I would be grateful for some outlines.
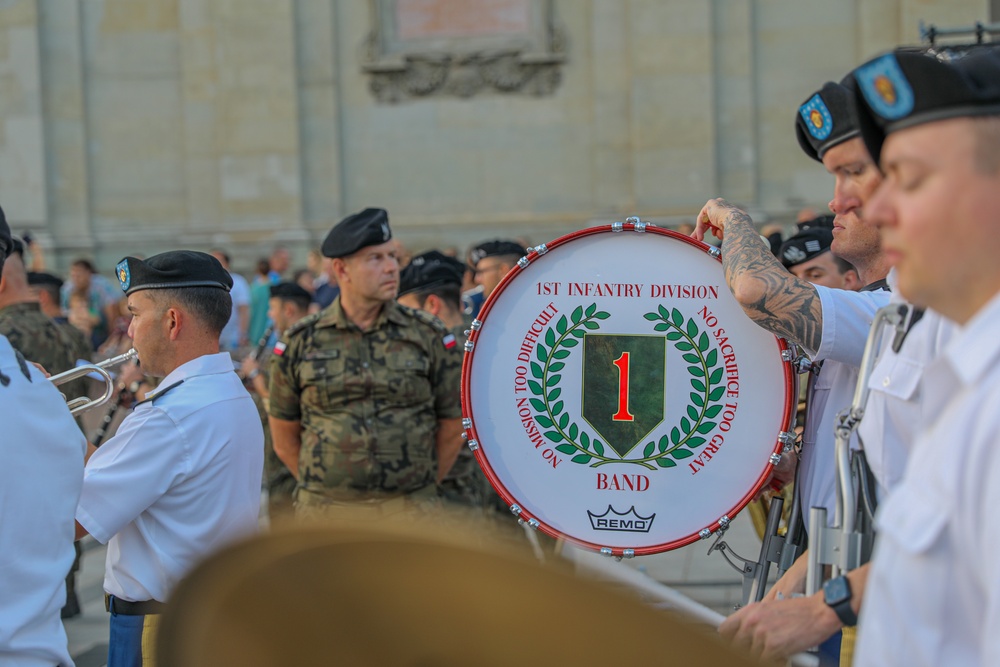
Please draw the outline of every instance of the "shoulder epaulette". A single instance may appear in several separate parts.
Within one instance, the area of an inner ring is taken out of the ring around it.
[[[283,337],[289,337],[294,335],[301,331],[314,325],[320,318],[324,311],[319,311],[303,318],[291,325],[284,333]]]
[[[138,406],[148,402],[153,402],[164,395],[168,392],[184,383],[183,379],[164,388],[155,390],[156,393],[134,404],[133,409]]]
[[[435,316],[425,311],[411,308],[404,306],[399,307],[417,320],[432,327],[437,332],[444,334],[449,332],[448,328]]]

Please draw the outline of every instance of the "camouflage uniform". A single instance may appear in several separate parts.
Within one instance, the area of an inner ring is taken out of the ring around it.
[[[297,483],[294,477],[287,467],[278,457],[273,448],[273,443],[267,417],[268,407],[268,400],[260,396],[255,392],[250,392],[260,412],[265,439],[264,470],[264,485],[268,492],[269,513],[272,519],[281,514],[287,514],[292,507],[295,489]],[[258,368],[266,384],[269,379],[269,367],[273,347],[265,346],[264,350],[257,356]]]
[[[463,445],[452,468],[439,485],[439,493],[441,497],[450,502],[464,506],[482,509],[489,495],[493,493],[492,488],[475,458],[474,453],[468,447]],[[451,332],[455,337],[458,344],[455,349],[461,350],[463,344],[466,339],[465,332],[470,326],[467,322],[452,328]]]
[[[80,360],[91,361],[93,349],[86,335],[80,330],[74,326],[65,318],[52,318],[66,341],[69,348],[75,360]]]
[[[295,324],[284,334],[271,361],[269,414],[275,418],[302,423],[297,503],[300,507],[363,500],[382,500],[417,495],[436,495],[437,454],[436,435],[439,420],[461,418],[460,393],[461,353],[447,347],[448,330],[434,316],[387,302],[370,330],[362,331],[345,316],[338,297],[330,307]]]
[[[0,333],[6,336],[14,349],[18,350],[29,361],[42,365],[46,371],[54,375],[73,368],[76,360],[75,351],[72,345],[54,321],[42,313],[38,303],[26,302],[11,305],[0,309]],[[72,392],[68,384],[59,388],[71,398],[86,394],[86,385],[80,380],[72,382]],[[81,391],[76,391],[81,383],[83,385]]]

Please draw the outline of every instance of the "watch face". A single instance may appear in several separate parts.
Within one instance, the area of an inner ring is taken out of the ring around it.
[[[845,577],[838,577],[824,582],[824,599],[829,604],[835,604],[846,599],[850,599],[850,590]]]

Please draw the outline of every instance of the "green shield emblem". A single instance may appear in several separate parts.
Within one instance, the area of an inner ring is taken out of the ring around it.
[[[608,335],[587,333],[584,337],[583,382],[583,417],[623,459],[651,430],[663,421],[665,406],[665,379],[666,339],[657,335]]]

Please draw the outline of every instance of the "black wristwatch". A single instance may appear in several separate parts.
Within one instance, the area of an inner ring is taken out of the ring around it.
[[[856,625],[858,618],[851,606],[852,593],[849,581],[846,576],[840,576],[824,582],[823,593],[824,601],[836,614],[845,627],[852,627]]]

